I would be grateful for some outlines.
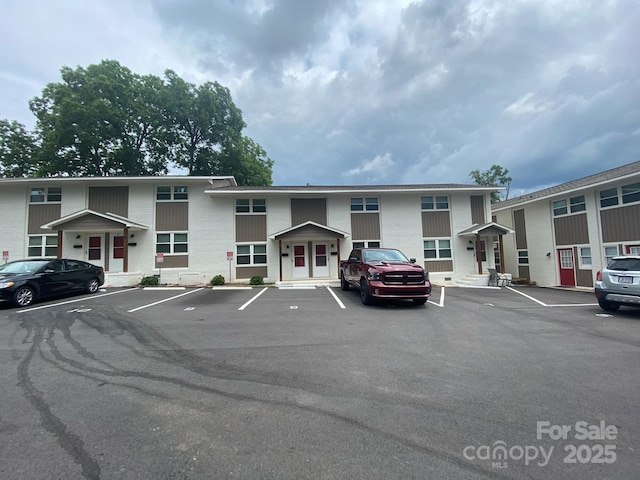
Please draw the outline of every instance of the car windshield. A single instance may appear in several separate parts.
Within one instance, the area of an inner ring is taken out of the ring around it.
[[[18,261],[5,264],[0,266],[0,273],[31,273],[37,271],[49,262],[48,260],[40,260],[38,261]]]
[[[623,271],[640,271],[640,259],[632,258],[626,258],[624,259],[613,259],[610,263],[607,268],[610,270]]]
[[[393,261],[408,262],[409,260],[399,250],[389,249],[382,249],[378,250],[369,250],[363,252],[365,262],[388,261]]]

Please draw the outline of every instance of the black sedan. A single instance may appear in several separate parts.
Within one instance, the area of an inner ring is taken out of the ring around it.
[[[71,259],[27,259],[8,263],[0,266],[0,300],[11,301],[17,306],[24,307],[31,305],[37,299],[64,294],[76,291],[85,291],[89,293],[95,293],[104,282],[104,268],[83,261]]]

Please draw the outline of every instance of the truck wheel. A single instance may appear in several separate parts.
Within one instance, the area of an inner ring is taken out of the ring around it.
[[[340,283],[341,289],[341,290],[346,291],[347,291],[350,289],[350,285],[349,284],[344,277],[344,273],[341,273]]]
[[[371,305],[373,302],[373,298],[370,293],[368,284],[367,280],[363,278],[360,283],[360,292],[361,300],[364,305]]]
[[[424,305],[427,301],[427,299],[423,298],[416,298],[412,300],[415,305]]]
[[[599,305],[603,310],[611,312],[617,311],[620,307],[620,305],[615,303],[610,302],[603,300],[599,300]]]

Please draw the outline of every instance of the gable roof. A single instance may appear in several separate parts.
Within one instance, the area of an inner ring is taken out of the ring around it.
[[[568,193],[588,187],[593,187],[613,181],[635,176],[640,177],[640,161],[635,162],[567,182],[497,203],[492,205],[492,211],[498,211],[518,205],[535,201],[548,197],[552,197]]]
[[[74,223],[78,226],[78,220],[93,217],[104,221],[108,224],[125,228],[135,231],[140,230],[147,230],[149,227],[145,225],[135,222],[129,219],[109,212],[103,213],[88,209],[84,209],[62,217],[42,225],[40,228],[48,230],[57,229],[59,227],[64,228],[64,226]]]
[[[301,224],[293,226],[270,235],[269,238],[274,240],[287,238],[289,236],[297,232],[302,232],[308,230],[320,231],[328,234],[334,237],[344,238],[350,235],[346,232],[311,221],[308,221]]]
[[[500,224],[496,222],[489,222],[482,224],[475,224],[468,228],[458,233],[459,236],[491,235],[503,235],[513,233],[516,231],[508,227]]]

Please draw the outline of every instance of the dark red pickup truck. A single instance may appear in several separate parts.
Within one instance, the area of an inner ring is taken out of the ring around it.
[[[340,272],[341,288],[346,291],[352,286],[359,288],[362,304],[371,305],[375,299],[412,299],[415,304],[421,305],[425,304],[431,293],[431,285],[427,273],[420,265],[416,264],[414,259],[409,260],[403,253],[396,249],[386,248],[357,248],[352,250],[348,260],[340,261]]]

